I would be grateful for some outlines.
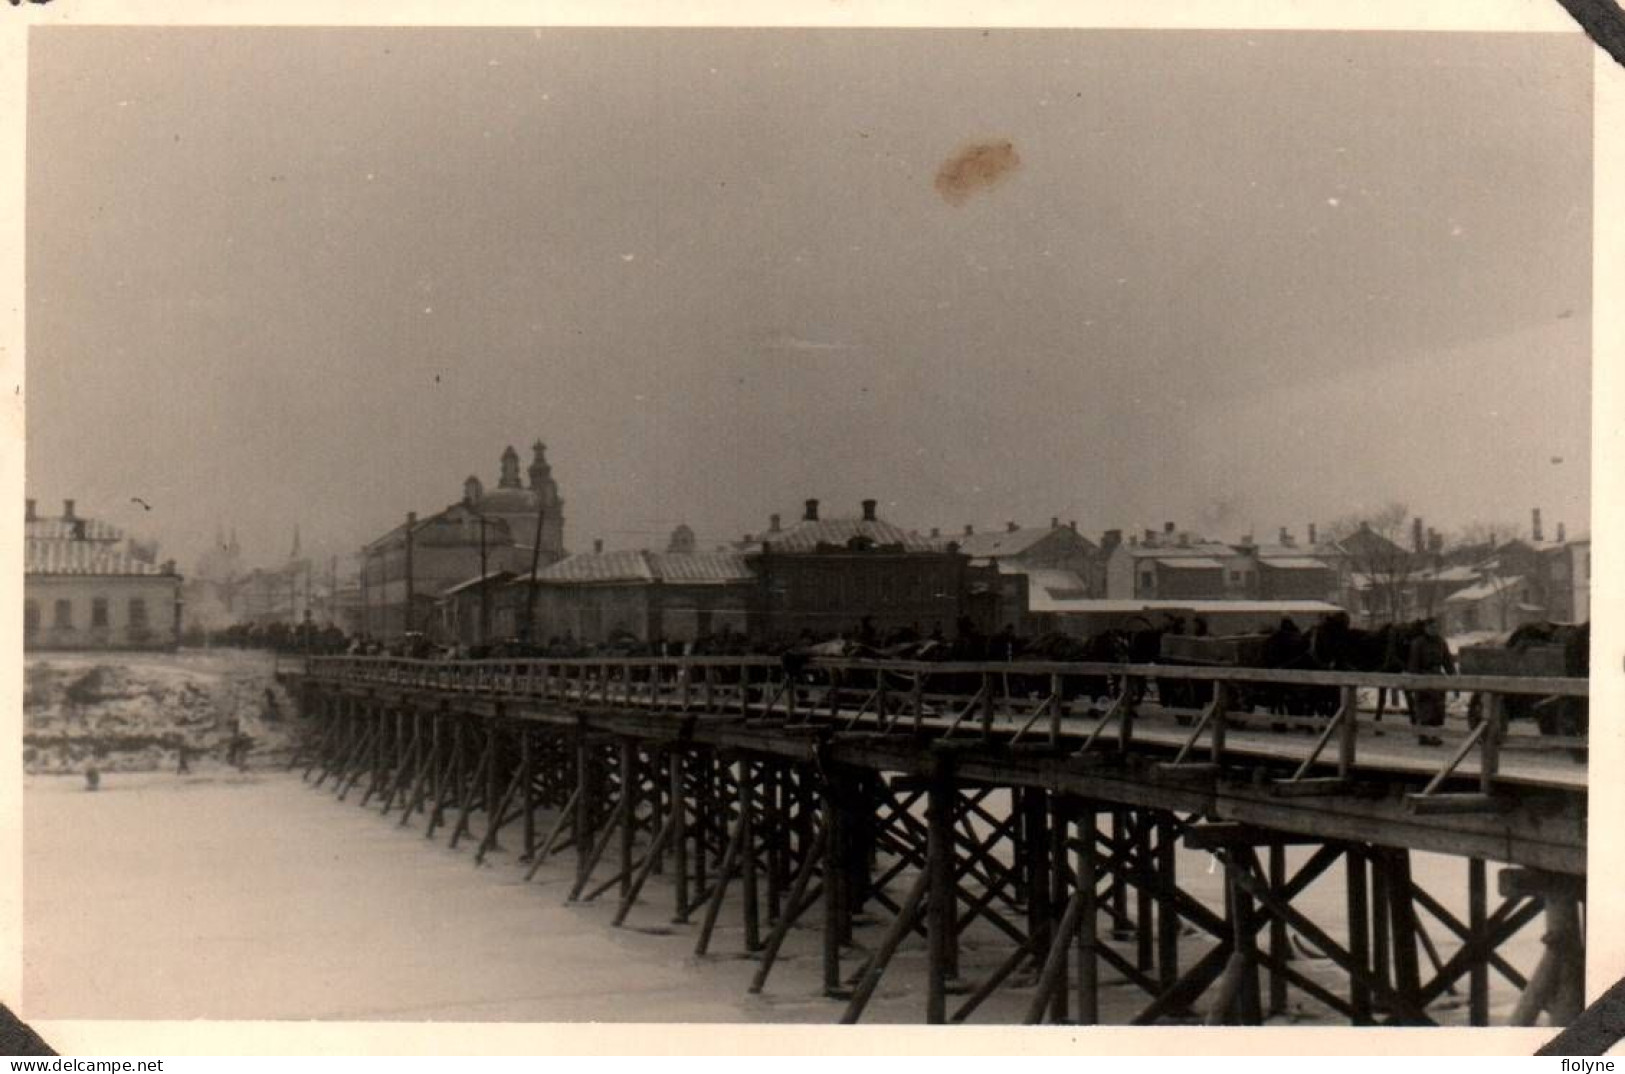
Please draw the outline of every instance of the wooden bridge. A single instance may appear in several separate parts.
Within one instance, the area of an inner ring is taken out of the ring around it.
[[[1582,1009],[1587,781],[1583,739],[1542,737],[1505,720],[1501,698],[1586,699],[1586,680],[1416,676],[1133,665],[1014,663],[973,664],[733,658],[417,661],[383,657],[326,657],[288,675],[310,726],[295,764],[313,784],[475,848],[475,861],[515,849],[529,879],[554,855],[574,854],[573,902],[616,894],[615,924],[655,914],[650,877],[661,875],[671,920],[693,925],[698,955],[708,952],[723,913],[738,914],[755,993],[765,989],[779,954],[816,930],[832,1017],[857,1022],[901,947],[922,939],[927,954],[919,1017],[930,1023],[967,1021],[997,993],[1020,996],[1026,1022],[1097,1023],[1105,973],[1144,994],[1132,1022],[1258,1023],[1304,1004],[1355,1024],[1431,1025],[1454,1014],[1465,981],[1467,1022],[1489,1025],[1492,987],[1516,992],[1511,1024],[1565,1023]],[[1372,719],[1377,692],[1444,688],[1485,697],[1482,722],[1452,716],[1429,746],[1401,718]],[[1238,711],[1263,686],[1336,698],[1331,717]],[[1413,851],[1465,858],[1465,900],[1413,874]],[[1180,843],[1224,868],[1205,900],[1180,873]],[[1543,954],[1521,969],[1507,955],[1508,941],[1544,915]],[[962,950],[969,940],[1001,957],[974,975],[961,974]],[[1315,883],[1342,885],[1335,915],[1304,897]],[[855,947],[854,926],[883,916],[880,938]],[[1501,864],[1494,907],[1488,883],[1489,862]]]

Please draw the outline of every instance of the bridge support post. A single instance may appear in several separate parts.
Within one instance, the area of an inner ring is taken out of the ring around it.
[[[825,784],[822,807],[824,829],[827,834],[824,845],[824,870],[822,952],[823,986],[825,996],[838,999],[844,995],[841,977],[841,951],[843,939],[841,921],[844,908],[842,865],[846,835],[837,796],[837,775],[830,772]]]
[[[1483,859],[1476,858],[1468,860],[1469,913],[1468,920],[1469,936],[1481,935],[1485,929],[1487,905],[1486,863]],[[1469,1023],[1476,1027],[1489,1026],[1489,962],[1487,957],[1473,958],[1469,976]]]
[[[521,725],[518,732],[520,745],[519,778],[522,790],[523,828],[523,852],[519,861],[527,863],[534,859],[536,847],[536,835],[535,814],[538,804],[535,785],[536,780],[534,736],[529,729]]]
[[[1279,917],[1271,916],[1269,928],[1269,951],[1273,961],[1268,971],[1269,991],[1268,1015],[1273,1016],[1284,1014],[1287,1008],[1287,982],[1281,968],[1292,958],[1286,925]],[[1280,843],[1273,843],[1268,848],[1269,882],[1272,888],[1278,889],[1284,885],[1286,877],[1285,847]]]
[[[1045,793],[1039,789],[1028,788],[1019,791],[1023,817],[1023,840],[1024,844],[1028,933],[1032,939],[1032,956],[1035,970],[1042,965],[1043,953],[1047,949],[1056,905],[1052,901],[1052,883],[1051,838],[1049,830],[1049,809]]]
[[[1157,883],[1163,897],[1158,902],[1158,975],[1161,988],[1165,991],[1173,987],[1179,978],[1179,942],[1181,922],[1174,900],[1177,889],[1177,835],[1173,815],[1164,813],[1157,821]]]
[[[1049,949],[1041,974],[1040,989],[1044,989],[1046,980],[1050,981],[1049,1018],[1058,1025],[1069,1020],[1069,951],[1080,907],[1075,905],[1069,883],[1070,835],[1074,814],[1073,803],[1060,794],[1050,795],[1051,910],[1066,908],[1060,920],[1048,931]],[[1079,820],[1079,840],[1092,842],[1095,836],[1095,816],[1087,811]]]
[[[630,892],[633,878],[637,811],[641,796],[641,779],[637,743],[630,737],[623,737],[620,744],[620,756],[619,775],[624,803],[621,807],[623,817],[620,833],[620,859],[619,892],[624,901]]]
[[[1097,891],[1099,877],[1095,806],[1088,802],[1079,816],[1080,837],[1077,844],[1076,859],[1076,890],[1079,903],[1078,938],[1078,1025],[1094,1025],[1099,1023],[1099,949]],[[1114,813],[1114,825],[1119,823],[1120,813]],[[1141,918],[1140,926],[1143,932],[1147,923]],[[1125,862],[1122,869],[1133,867]],[[1121,882],[1117,890],[1125,891]]]
[[[933,757],[928,795],[926,868],[929,878],[926,894],[927,930],[929,943],[926,1018],[927,1024],[944,1024],[947,1019],[946,1001],[948,980],[953,972],[952,948],[956,942],[956,882],[954,820],[958,791],[955,784],[951,756],[939,753]]]
[[[1513,1026],[1534,1026],[1542,1013],[1549,1014],[1550,1025],[1561,1026],[1571,1023],[1584,1008],[1584,962],[1585,948],[1579,905],[1584,895],[1584,879],[1527,869],[1506,869],[1499,875],[1502,895],[1533,895],[1545,906],[1546,931],[1542,938],[1545,950],[1509,1020]]]
[[[751,762],[748,756],[741,755],[738,761],[736,784],[739,814],[741,887],[745,951],[753,954],[761,949],[760,912],[758,884],[759,865],[755,821],[757,789],[754,785]],[[757,766],[758,774],[764,770],[764,766]]]
[[[596,830],[596,816],[599,806],[598,770],[591,735],[583,718],[578,724],[575,741],[577,790],[574,832],[577,856],[576,884],[584,887],[592,853],[593,835]]]
[[[689,866],[688,858],[687,795],[684,780],[685,753],[681,746],[672,746],[667,760],[670,804],[673,826],[674,902],[673,923],[685,923],[690,912]]]
[[[1352,1019],[1355,1025],[1370,1025],[1373,1021],[1373,1015],[1370,989],[1363,975],[1372,972],[1370,906],[1367,861],[1364,848],[1351,844],[1345,849],[1344,858],[1348,929],[1348,948],[1351,960],[1361,973],[1350,972],[1350,993],[1353,1012]]]

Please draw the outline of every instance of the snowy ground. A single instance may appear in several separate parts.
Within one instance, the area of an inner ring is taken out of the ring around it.
[[[234,726],[253,739],[253,754],[264,760],[286,751],[294,733],[293,704],[275,680],[275,654],[243,650],[221,649],[165,652],[31,654],[25,662],[24,763],[30,773],[82,772],[91,765],[106,773],[176,769],[181,747],[187,750],[190,763],[206,767],[223,759]]]
[[[565,904],[574,858],[549,862],[529,885],[511,854],[495,854],[485,868],[474,868],[469,843],[456,850],[423,839],[421,821],[405,828],[279,772],[214,772],[185,777],[154,773],[109,775],[93,795],[75,778],[30,777],[25,788],[25,924],[23,1013],[34,1018],[794,1022],[833,1023],[842,1005],[821,995],[820,939],[815,928],[794,930],[762,998],[745,994],[756,963],[743,958],[738,908],[725,906],[709,958],[692,957],[697,924],[670,924],[671,892],[656,878],[624,929],[612,928],[613,893],[584,906]],[[918,1022],[923,1014],[924,943],[907,940],[865,1016],[865,1021]],[[1417,855],[1415,873],[1454,910],[1464,910],[1465,866],[1461,860]],[[1342,886],[1336,868],[1309,890],[1304,907],[1336,935],[1342,934]],[[1182,851],[1182,884],[1210,906],[1220,906],[1221,877],[1205,856]],[[967,979],[979,979],[1010,950],[1001,936],[970,936],[962,958]],[[1018,1022],[1032,989],[1006,988],[976,1015],[977,1022]],[[1132,986],[1108,982],[1102,993],[1103,1021],[1123,1021],[1145,1001]],[[1538,924],[1519,937],[1507,956],[1527,973],[1539,954]],[[1342,992],[1340,976],[1327,962],[1306,959],[1304,971]],[[1515,997],[1498,982],[1494,1016],[1502,1023]],[[859,947],[876,945],[886,922],[859,929]],[[1207,944],[1188,937],[1182,955],[1186,966]],[[1434,1014],[1464,1024],[1466,1011],[1459,1005]],[[1306,1008],[1296,1016],[1311,1022],[1333,1020]],[[848,973],[862,954],[849,952]]]

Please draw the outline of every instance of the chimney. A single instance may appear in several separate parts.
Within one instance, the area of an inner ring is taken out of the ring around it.
[[[1307,525],[1307,537],[1308,543],[1312,548],[1318,544],[1317,537],[1317,531],[1316,524],[1312,522]]]
[[[1278,539],[1278,543],[1284,547],[1292,547],[1292,538],[1287,527],[1283,526],[1279,528]]]
[[[1110,529],[1103,532],[1100,546],[1103,554],[1108,555],[1117,547],[1122,544],[1123,534],[1121,529]]]
[[[937,527],[932,527],[930,531],[930,536],[933,538],[940,538],[940,529]]]
[[[866,499],[861,502],[863,521],[870,522],[876,521],[876,513],[877,501],[873,499]]]
[[[593,550],[595,554],[602,554],[603,550],[603,540],[600,538],[595,538],[593,542]]]
[[[1144,531],[1143,538],[1143,542],[1147,545],[1154,545],[1157,533],[1153,530],[1148,528]]]
[[[71,499],[64,500],[63,517],[64,520],[73,520],[75,517],[75,500]],[[1537,531],[1538,529],[1538,510],[1537,512]]]
[[[972,524],[966,524],[964,528],[964,536],[972,536],[974,533],[974,529]]]
[[[176,561],[172,559],[168,559],[162,565],[162,573],[171,576],[176,574]]]
[[[1537,507],[1532,510],[1532,537],[1535,542],[1539,542],[1543,540],[1541,513],[1540,509]],[[71,501],[69,503],[71,507]]]
[[[1556,537],[1556,541],[1560,544],[1566,543],[1566,528],[1563,522],[1557,523]]]
[[[464,482],[464,504],[472,508],[483,496],[483,487],[477,476],[470,476]]]
[[[804,521],[817,521],[819,501],[816,499],[806,499],[805,506]]]
[[[37,517],[36,508],[36,500],[29,497],[26,501],[26,514],[25,519],[30,522],[36,521]]]
[[[1077,520],[1070,520],[1068,524],[1068,528],[1075,533],[1077,532]]]
[[[1190,535],[1185,532],[1179,532],[1177,540],[1177,545],[1181,548],[1188,548],[1190,545]]]
[[[1423,521],[1419,516],[1413,519],[1412,533],[1413,543],[1413,551],[1417,553],[1421,553],[1425,550],[1424,535],[1424,526]]]
[[[1052,515],[1051,524],[1051,529],[1056,529],[1060,528],[1060,521],[1058,517]]]
[[[1019,528],[1017,523],[1014,521],[1007,521],[1007,532],[1012,533],[1017,532]]]
[[[1175,532],[1175,523],[1171,521],[1164,522],[1163,532],[1170,535]]]
[[[1428,537],[1428,543],[1429,553],[1438,554],[1442,553],[1443,547],[1443,535],[1435,530],[1430,529]]]
[[[769,533],[777,533],[781,532],[781,516],[777,513],[770,514],[770,522]]]

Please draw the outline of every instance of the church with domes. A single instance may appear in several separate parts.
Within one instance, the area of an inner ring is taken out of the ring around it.
[[[544,565],[563,558],[563,502],[546,456],[546,445],[538,439],[532,446],[533,457],[527,471],[528,485],[521,482],[518,453],[510,444],[502,454],[496,488],[486,489],[475,475],[465,479],[463,505],[486,518],[503,522],[513,544],[529,552],[536,547],[538,523],[541,527],[540,550]]]
[[[546,445],[539,440],[532,445],[532,459],[523,479],[518,452],[510,444],[501,455],[496,486],[488,489],[477,475],[464,480],[462,499],[421,520],[414,511],[401,523],[363,548],[361,557],[361,632],[376,638],[394,638],[406,631],[426,632],[435,617],[435,602],[451,588],[530,571],[533,560],[541,568],[565,558],[563,502],[546,456]]]

